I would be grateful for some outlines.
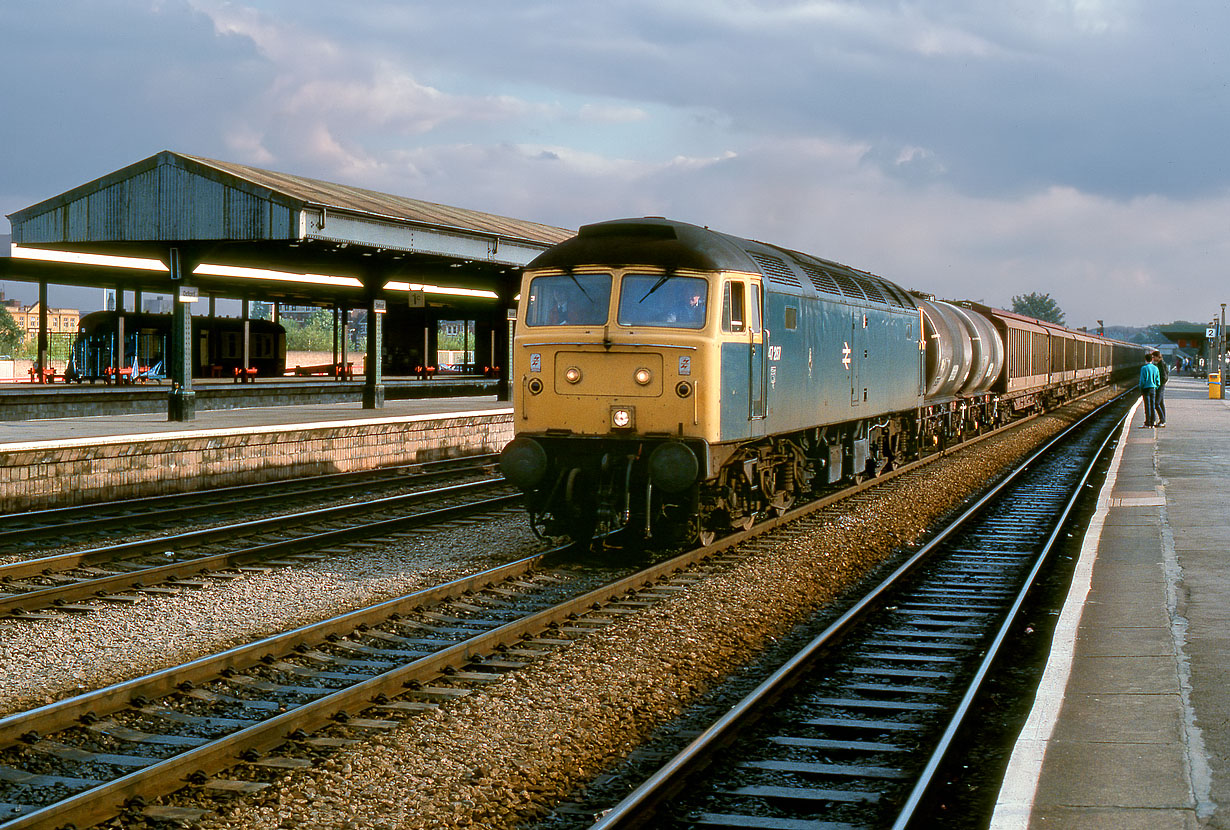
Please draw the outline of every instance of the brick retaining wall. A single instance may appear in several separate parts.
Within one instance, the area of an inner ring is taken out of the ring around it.
[[[509,413],[477,412],[242,429],[167,432],[148,436],[130,436],[0,445],[0,511],[14,512],[331,473],[354,471],[500,450],[513,436]]]

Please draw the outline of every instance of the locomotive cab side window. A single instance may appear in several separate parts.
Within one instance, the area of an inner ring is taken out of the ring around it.
[[[743,332],[745,328],[746,313],[745,294],[745,284],[740,281],[725,282],[723,297],[723,316],[722,331],[727,332]]]
[[[749,331],[758,334],[761,330],[761,285],[754,283],[748,284],[741,280],[732,280],[725,283],[723,294],[723,307],[722,328],[723,332],[740,332]]]

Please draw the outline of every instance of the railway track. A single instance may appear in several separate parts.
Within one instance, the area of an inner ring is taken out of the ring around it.
[[[287,770],[311,765],[316,754],[395,726],[397,720],[466,691],[467,684],[484,684],[561,644],[671,597],[702,576],[694,567],[723,568],[733,559],[755,555],[754,547],[739,544],[818,507],[810,506],[712,545],[611,581],[609,574],[547,569],[543,561],[561,551],[548,551],[493,570],[108,687],[0,719],[0,829],[87,826],[117,815],[190,819],[211,807],[212,794],[251,792]],[[159,803],[160,796],[178,791],[174,805]]]
[[[1062,434],[1017,469],[808,644],[593,825],[593,830],[646,826],[677,828],[697,826],[805,830],[909,826],[1000,650],[1015,615],[1059,535],[1093,467],[1122,422],[1118,409],[1108,404]]]
[[[423,526],[505,509],[519,502],[520,496],[496,478],[479,481],[175,534],[0,565],[0,617],[33,618],[48,613],[44,610],[87,612],[99,607],[94,602],[125,603],[139,601],[141,592],[162,592],[205,587],[199,579],[204,574],[218,579],[250,567],[288,566],[325,558],[331,548],[360,541],[391,537]]]
[[[58,548],[80,541],[95,542],[108,534],[121,534],[131,539],[135,534],[163,532],[168,524],[218,523],[230,517],[286,509],[302,510],[305,503],[320,504],[346,497],[359,497],[415,488],[439,481],[491,474],[495,470],[497,457],[491,454],[354,472],[308,477],[117,501],[0,515],[0,553],[27,553],[51,539]]]
[[[542,565],[560,548],[165,670],[0,719],[0,829],[86,827],[124,813],[184,821],[199,817],[207,808],[155,805],[157,797],[187,788],[197,797],[259,791],[261,771],[272,774],[312,765],[311,753],[355,742],[358,736],[394,727],[400,719],[467,692],[465,686],[489,682],[562,644],[671,596],[695,579],[693,554],[612,579],[611,570],[553,570]],[[215,777],[228,768],[238,768],[229,778]],[[325,727],[335,734],[314,734]]]

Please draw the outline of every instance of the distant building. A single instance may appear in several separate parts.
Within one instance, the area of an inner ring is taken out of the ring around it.
[[[19,301],[4,299],[0,290],[0,304],[11,315],[19,329],[25,333],[25,340],[37,339],[39,330],[40,307],[38,303],[24,307]],[[49,308],[47,312],[47,325],[49,334],[63,334],[75,335],[80,321],[80,310],[73,308]]]
[[[172,304],[169,297],[162,296],[158,296],[153,298],[147,298],[143,300],[143,312],[151,314],[170,314],[173,310]]]
[[[1190,355],[1197,355],[1203,352],[1207,343],[1206,336],[1206,326],[1198,324],[1186,323],[1175,323],[1170,325],[1160,326],[1159,330],[1165,337],[1186,353]]]

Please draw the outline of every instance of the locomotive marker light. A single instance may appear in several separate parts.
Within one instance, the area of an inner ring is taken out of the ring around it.
[[[571,384],[578,384],[582,378],[582,374],[580,369],[576,367],[569,367],[564,374],[565,380]]]
[[[634,374],[634,379],[636,383],[642,386],[648,385],[652,379],[652,375],[649,369],[641,367],[643,368],[638,368]]]

